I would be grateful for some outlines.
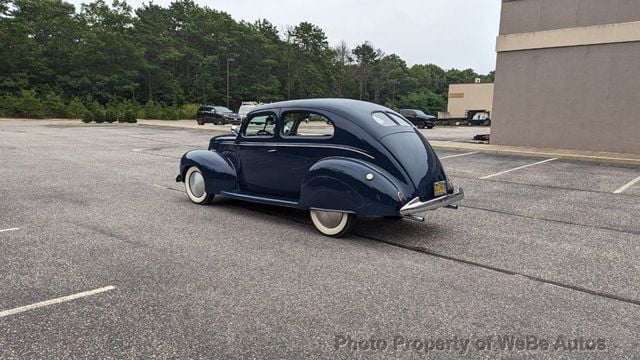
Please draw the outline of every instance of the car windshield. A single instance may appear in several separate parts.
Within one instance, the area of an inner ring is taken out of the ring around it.
[[[426,116],[428,115],[423,112],[424,111],[418,110],[414,110],[416,114],[417,115],[422,116]]]
[[[213,108],[216,110],[214,111],[221,113],[226,113],[231,112],[233,111],[225,107],[221,106],[217,106]]]

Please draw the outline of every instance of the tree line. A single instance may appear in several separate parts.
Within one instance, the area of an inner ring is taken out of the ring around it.
[[[135,10],[124,1],[114,0],[112,4],[99,0],[83,5],[79,8],[60,0],[0,0],[0,116],[84,118],[87,113],[98,114],[135,112],[139,117],[169,119],[192,118],[199,104],[229,105],[236,110],[242,101],[270,102],[289,99],[320,97],[342,97],[366,100],[396,108],[417,108],[433,114],[446,109],[448,84],[473,82],[476,77],[485,82],[493,82],[493,72],[486,75],[477,74],[472,70],[443,69],[433,64],[420,64],[409,67],[398,55],[385,53],[367,41],[352,48],[344,41],[330,47],[323,29],[306,21],[280,29],[265,19],[251,23],[235,21],[229,14],[195,4],[192,0],[175,0],[167,8],[148,2]],[[230,85],[227,98],[227,78]]]

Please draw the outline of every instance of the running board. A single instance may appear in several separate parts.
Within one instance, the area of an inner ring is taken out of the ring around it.
[[[281,198],[268,197],[266,196],[248,193],[233,192],[227,191],[220,192],[221,195],[236,199],[241,200],[260,203],[271,205],[282,206],[296,208],[298,207],[298,202]]]

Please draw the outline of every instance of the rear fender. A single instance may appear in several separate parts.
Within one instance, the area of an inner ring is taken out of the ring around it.
[[[216,194],[222,191],[232,190],[237,188],[237,173],[232,163],[225,157],[215,151],[209,150],[193,150],[183,155],[180,165],[180,175],[183,182],[188,168],[196,165],[202,173],[205,179],[205,187],[208,194]]]
[[[383,170],[367,162],[349,158],[333,157],[320,160],[311,167],[303,181],[301,188],[300,208],[307,209],[332,210],[356,214],[362,216],[389,216],[398,215],[402,205],[399,199],[399,188],[392,182],[392,177]],[[373,179],[367,180],[367,174],[373,175]]]

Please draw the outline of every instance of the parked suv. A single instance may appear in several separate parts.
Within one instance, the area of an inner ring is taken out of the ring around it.
[[[231,110],[223,106],[215,106],[205,105],[207,106],[202,106],[197,110],[196,120],[199,125],[203,125],[206,123],[212,123],[216,125],[233,124],[240,124],[240,119],[239,115],[235,113]]]
[[[421,129],[425,128],[432,129],[436,124],[436,117],[429,115],[425,114],[423,111],[415,109],[400,109],[399,113],[409,120],[412,123],[416,126]]]

